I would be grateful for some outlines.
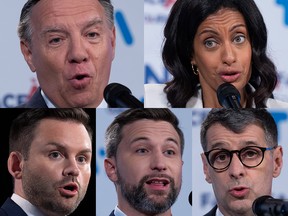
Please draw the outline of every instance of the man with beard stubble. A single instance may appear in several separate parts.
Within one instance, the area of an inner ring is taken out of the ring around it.
[[[14,180],[14,192],[11,198],[8,198],[1,207],[0,212],[1,216],[23,216],[27,215],[40,216],[62,216],[71,214],[78,206],[84,197],[86,193],[91,174],[92,144],[92,136],[93,132],[90,125],[90,116],[84,110],[75,108],[73,109],[30,109],[20,114],[13,122],[10,130],[9,147],[8,169]]]
[[[280,175],[283,162],[283,152],[282,148],[278,143],[278,137],[277,126],[271,114],[265,109],[212,109],[202,124],[201,131],[201,142],[204,153],[201,154],[204,172],[206,181],[212,185],[217,204],[212,210],[204,216],[253,216],[252,204],[255,199],[262,196],[272,194],[272,180]]]
[[[165,216],[172,215],[171,207],[176,200],[180,191],[182,182],[182,167],[183,163],[182,158],[184,146],[184,138],[183,133],[179,128],[179,122],[176,116],[168,109],[129,109],[118,115],[106,130],[106,158],[104,161],[105,170],[108,177],[115,185],[118,199],[118,204],[109,216],[123,216],[127,215],[132,216],[158,215]]]

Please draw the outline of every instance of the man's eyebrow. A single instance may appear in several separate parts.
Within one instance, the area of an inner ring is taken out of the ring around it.
[[[63,145],[59,143],[54,142],[50,142],[45,145],[47,146],[54,146],[58,149],[62,151],[67,151],[67,148]],[[92,150],[90,148],[86,148],[80,151],[79,151],[78,155],[79,154],[91,153],[92,155]]]
[[[256,141],[250,140],[246,140],[248,141],[243,141],[239,143],[234,146],[243,148],[243,147],[252,146],[252,145],[255,146],[260,146],[260,144]],[[211,145],[211,149],[220,148],[224,148],[228,145],[223,142],[217,142]]]
[[[211,149],[220,148],[222,148],[226,146],[225,143],[221,142],[215,142],[217,143],[211,144]]]
[[[46,35],[48,33],[60,33],[67,34],[69,33],[65,30],[66,29],[59,26],[52,26],[54,27],[50,26],[48,26],[44,28],[40,33],[40,34],[42,37]]]
[[[136,139],[132,139],[130,143],[133,144],[133,143],[137,143],[139,141],[143,141],[141,140],[145,141],[149,141],[149,137],[141,136],[139,137],[134,138]],[[175,143],[175,144],[180,146],[179,142],[175,139],[171,137],[169,137],[164,141],[167,142],[167,141],[171,142]]]
[[[53,142],[49,142],[45,145],[48,146],[54,146],[63,151],[67,149],[65,146],[59,143]]]
[[[59,33],[68,34],[68,31],[66,30],[64,26],[60,25],[56,25],[54,26],[47,26],[43,29],[41,30],[40,35],[42,36],[48,33]],[[77,24],[82,28],[80,29],[85,29],[89,28],[93,26],[99,26],[103,25],[104,22],[103,21],[101,18],[95,18],[87,22],[81,23],[83,24]]]
[[[92,150],[88,148],[83,150],[82,150],[77,154],[88,154],[86,153],[91,154],[92,154]]]
[[[103,21],[101,18],[95,18],[87,22],[82,25],[83,27],[83,29],[89,28],[93,26],[103,25],[104,22]]]

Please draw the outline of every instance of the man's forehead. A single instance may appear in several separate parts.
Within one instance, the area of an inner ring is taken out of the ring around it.
[[[180,143],[180,138],[177,132],[173,126],[168,122],[160,120],[161,121],[150,120],[146,119],[142,119],[128,124],[123,127],[121,137],[122,135],[122,140],[125,139],[125,141],[132,142],[136,140],[147,140],[147,141],[154,138],[155,137],[165,140],[173,140],[177,143]]]
[[[51,20],[55,20],[59,18],[79,19],[80,16],[84,19],[87,15],[89,13],[94,14],[94,16],[103,17],[104,17],[104,9],[101,4],[97,1],[93,0],[80,0],[82,1],[74,0],[42,0],[36,4],[32,9],[31,13],[32,17],[32,19],[35,18],[38,22],[42,20],[43,21],[51,19]],[[86,16],[82,17],[84,13]]]

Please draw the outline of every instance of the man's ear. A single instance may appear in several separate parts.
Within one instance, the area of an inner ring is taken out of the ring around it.
[[[11,152],[10,154],[7,162],[8,168],[9,173],[15,178],[13,179],[20,179],[22,178],[23,162],[24,159],[21,153],[19,152]]]
[[[33,63],[32,52],[31,47],[27,41],[22,40],[21,39],[20,44],[21,51],[31,71],[34,72],[36,71],[36,68]]]
[[[111,32],[112,30],[111,35],[111,39],[112,53],[112,60],[113,60],[115,56],[116,42],[116,32],[115,27],[114,25],[112,29]]]
[[[208,168],[209,169],[208,165],[209,167],[209,164],[208,164],[205,156],[203,152],[201,155],[203,167],[203,171],[205,175],[205,180],[209,183],[211,184],[212,183],[211,178],[209,172]]]
[[[273,165],[274,163],[273,172],[273,177],[275,178],[279,176],[281,172],[281,170],[283,163],[283,150],[281,146],[279,146],[274,150],[273,157]]]
[[[117,171],[115,158],[114,157],[112,158],[106,158],[104,161],[104,167],[107,175],[110,180],[115,183],[118,181]]]

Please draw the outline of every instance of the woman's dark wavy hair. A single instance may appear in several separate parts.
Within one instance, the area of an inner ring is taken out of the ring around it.
[[[247,95],[247,107],[251,107],[253,99],[257,108],[266,107],[265,103],[269,97],[273,97],[272,93],[277,83],[277,76],[276,67],[266,54],[267,42],[267,30],[262,16],[257,6],[253,0],[177,0],[172,8],[164,30],[164,37],[162,55],[163,62],[166,68],[173,77],[171,81],[167,82],[164,90],[167,94],[167,98],[172,107],[185,107],[188,100],[193,96],[197,96],[197,87],[199,83],[199,77],[192,72],[191,61],[194,52],[193,45],[194,37],[199,26],[208,16],[215,13],[223,8],[230,8],[239,11],[244,17],[248,30],[252,48],[252,74],[249,82],[255,89],[254,93],[247,83],[246,87]]]

